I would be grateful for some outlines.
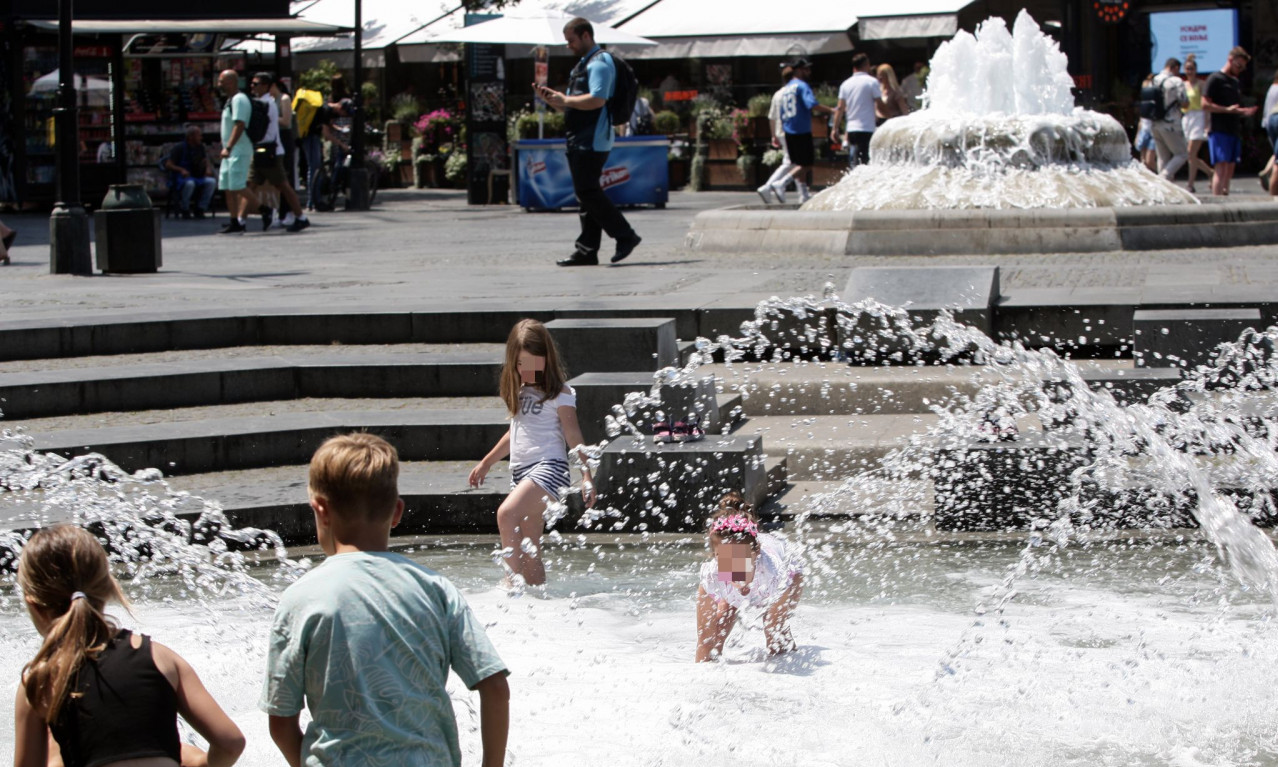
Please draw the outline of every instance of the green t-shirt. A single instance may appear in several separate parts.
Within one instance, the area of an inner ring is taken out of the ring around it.
[[[224,147],[228,145],[231,137],[235,122],[240,120],[244,125],[244,132],[231,151],[237,155],[252,155],[252,143],[247,135],[247,129],[251,119],[252,109],[248,96],[242,92],[238,92],[232,98],[227,100],[222,111],[221,130],[221,140]]]
[[[259,707],[269,715],[290,716],[300,713],[304,704],[312,716],[303,740],[303,763],[309,765],[429,766],[462,764],[457,727],[446,684],[450,667],[470,690],[485,678],[508,671],[457,588],[445,578],[403,556],[387,552],[357,552],[333,556],[294,583],[282,595],[271,630],[266,679]]]

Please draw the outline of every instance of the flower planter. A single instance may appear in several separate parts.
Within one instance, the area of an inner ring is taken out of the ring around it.
[[[406,187],[411,186],[415,183],[413,166],[408,163],[399,165],[399,178],[402,186]]]
[[[688,182],[688,164],[686,160],[671,160],[668,162],[669,174],[669,189],[672,190],[683,188]]]
[[[770,122],[767,117],[754,117],[749,119],[751,119],[753,135],[756,139],[767,140],[772,136]]]
[[[738,145],[733,139],[712,139],[708,141],[709,159],[714,160],[735,160],[738,155]]]
[[[828,121],[824,115],[813,116],[812,123],[812,136],[815,138],[825,138],[829,136],[828,125]]]
[[[711,162],[706,164],[706,182],[712,188],[741,188],[745,185],[735,162]]]

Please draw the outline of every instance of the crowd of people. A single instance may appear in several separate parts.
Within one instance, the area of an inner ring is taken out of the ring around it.
[[[509,670],[459,590],[440,573],[390,550],[390,537],[406,510],[398,489],[399,461],[395,447],[368,432],[327,438],[311,458],[307,485],[316,538],[326,558],[283,591],[272,619],[259,707],[269,718],[269,733],[287,765],[461,764],[458,728],[447,686],[450,669],[478,697],[483,766],[498,767],[505,762],[510,714]],[[18,766],[139,764],[157,767],[233,765],[247,745],[241,731],[207,690],[192,666],[173,649],[117,625],[105,610],[111,602],[128,610],[130,604],[112,575],[105,549],[91,533],[73,525],[55,525],[35,532],[21,551],[17,575],[24,602],[44,643],[23,670],[15,706],[15,762]],[[568,451],[581,452],[583,502],[593,506],[595,497],[576,414],[575,399],[552,337],[541,322],[523,319],[510,331],[499,391],[511,417],[508,432],[472,470],[469,482],[478,487],[498,460],[509,457],[512,490],[497,512],[507,588],[539,587],[547,580],[540,550],[547,505],[562,501],[571,488]],[[741,608],[762,611],[766,647],[772,656],[797,649],[788,624],[802,596],[803,569],[794,549],[779,536],[761,531],[757,516],[739,492],[723,494],[706,522],[707,559],[697,573],[695,663],[719,659]],[[176,723],[179,716],[208,742],[207,752],[182,741]]]
[[[875,129],[890,119],[905,115],[920,107],[927,69],[923,62],[917,62],[911,75],[899,83],[892,65],[884,63],[873,69],[867,54],[860,52],[851,57],[852,73],[839,87],[837,107],[832,108],[819,103],[808,81],[812,72],[812,62],[801,56],[781,67],[782,86],[772,97],[769,112],[772,145],[783,151],[783,161],[757,192],[766,205],[774,201],[785,204],[788,184],[794,183],[801,204],[812,196],[804,180],[815,161],[812,130],[813,115],[829,115],[833,132],[846,138],[850,167],[868,163],[870,141]]]
[[[1134,146],[1144,164],[1171,182],[1182,168],[1188,166],[1188,191],[1196,192],[1195,181],[1200,172],[1210,178],[1212,195],[1228,196],[1238,163],[1242,161],[1244,119],[1259,115],[1268,140],[1271,157],[1259,177],[1272,196],[1278,193],[1278,188],[1273,154],[1278,154],[1278,73],[1269,89],[1263,108],[1242,106],[1241,77],[1252,58],[1242,47],[1235,47],[1229,53],[1224,66],[1204,79],[1200,77],[1196,57],[1191,53],[1183,63],[1174,57],[1167,59],[1162,70],[1145,78],[1140,91],[1138,128]],[[1210,163],[1202,161],[1201,150],[1206,144]]]

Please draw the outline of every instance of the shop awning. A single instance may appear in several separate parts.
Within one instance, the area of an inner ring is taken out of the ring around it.
[[[622,30],[658,41],[658,46],[647,49],[626,49],[627,55],[634,58],[670,59],[692,57],[776,56],[841,52],[852,49],[847,33],[857,21],[857,2],[822,0],[787,0],[765,3],[742,3],[737,0],[660,0],[621,25]]]
[[[72,26],[74,34],[188,34],[197,33],[250,35],[255,34],[330,35],[346,31],[350,28],[295,18],[265,18],[258,19],[195,20],[74,20]],[[25,23],[40,29],[58,30],[57,20],[30,20]]]
[[[861,14],[858,24],[858,32],[860,40],[879,40],[942,37],[952,37],[958,30],[958,13],[975,0],[895,0],[889,9],[880,5]]]

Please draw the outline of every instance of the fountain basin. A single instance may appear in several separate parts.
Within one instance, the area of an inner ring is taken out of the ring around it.
[[[994,210],[803,210],[749,205],[702,212],[694,220],[684,243],[690,250],[703,252],[850,255],[997,255],[1164,250],[1178,248],[1236,247],[1278,244],[1278,206],[1270,202],[1225,202],[1220,204]],[[918,169],[924,173],[942,173],[946,168]],[[1026,176],[1049,175],[1050,169]]]

